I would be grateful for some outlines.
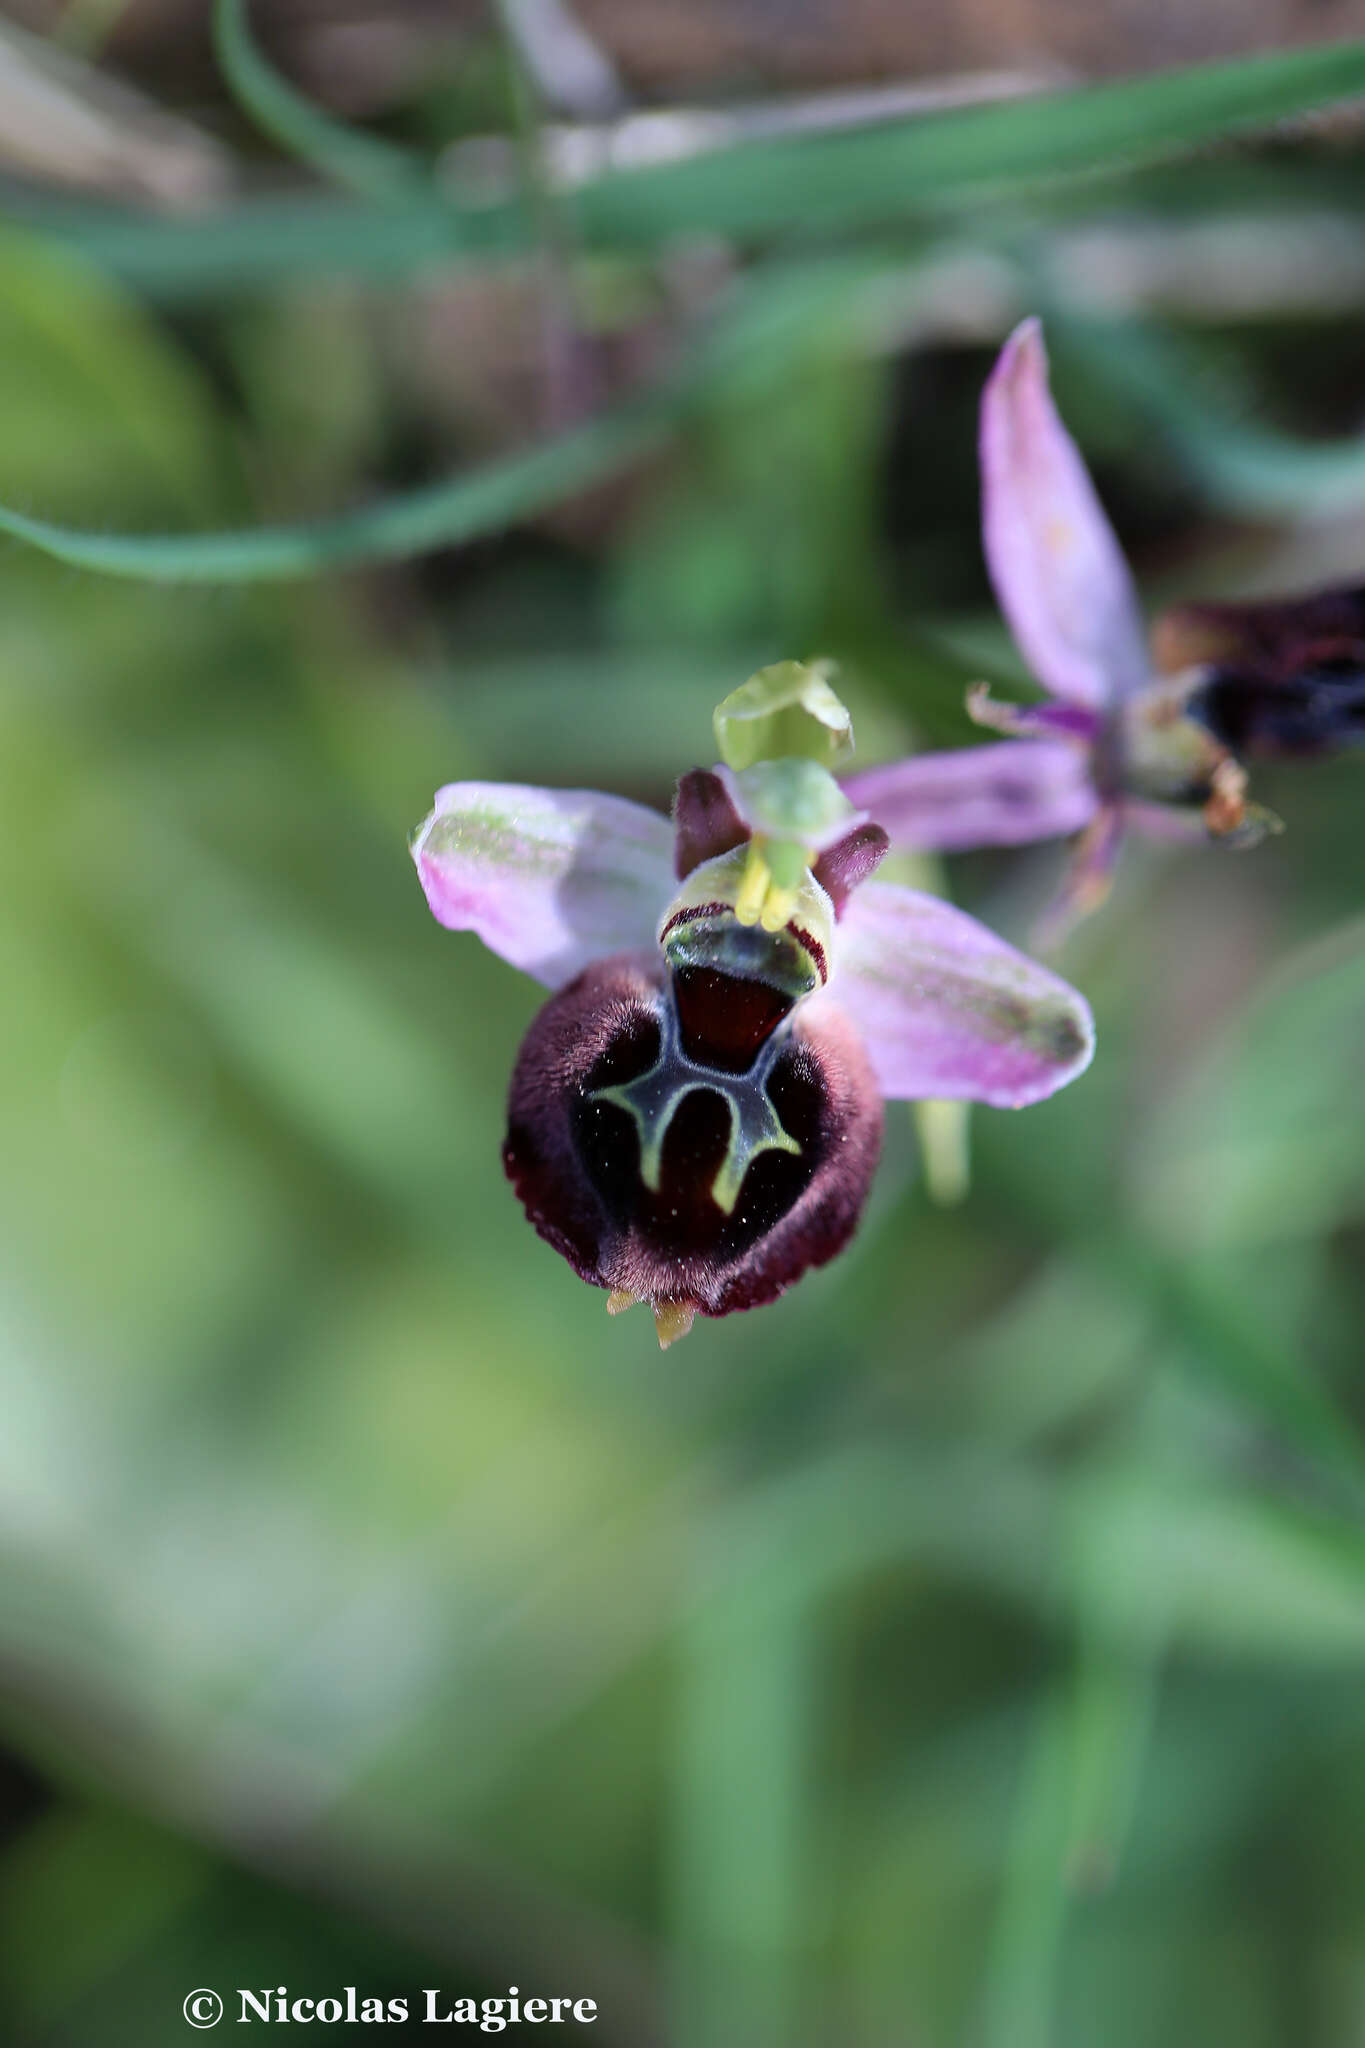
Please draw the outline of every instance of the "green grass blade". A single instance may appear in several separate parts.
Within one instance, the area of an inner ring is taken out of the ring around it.
[[[1040,1701],[1033,1740],[1025,1760],[1005,1854],[1002,1887],[996,1922],[987,1952],[980,2034],[986,2048],[1049,2048],[1056,2039],[1057,1976],[1069,1905],[1068,1891],[1063,1880],[1068,1798],[1068,1702],[1062,1686],[1054,1685]]]
[[[797,1589],[771,1570],[771,1544],[762,1528],[754,1550],[729,1546],[723,1508],[709,1534],[683,1639],[684,1663],[674,1775],[672,1886],[675,2036],[679,2048],[705,2048],[727,2036],[764,2048],[792,2042],[802,2034],[802,1976],[808,1940],[807,1876],[813,1861],[808,1834],[816,1708],[814,1618]]]
[[[1365,92],[1365,41],[1236,60],[1025,100],[882,123],[860,131],[746,142],[679,162],[609,174],[569,196],[581,247],[655,247],[682,235],[709,231],[751,240],[793,230],[833,231],[921,218],[963,201],[1016,193],[1022,182],[1090,178],[1176,155]],[[527,249],[526,210],[516,197],[476,208],[447,203],[411,186],[384,208],[323,206],[296,200],[261,202],[190,223],[25,202],[25,219],[75,243],[87,256],[142,290],[186,301],[308,274],[394,275],[456,253],[482,257]],[[372,176],[374,139],[344,136],[367,153],[360,177]],[[330,150],[343,132],[327,123]]]
[[[1365,40],[1244,59],[834,134],[755,141],[676,163],[610,175],[584,190],[579,203],[580,226],[588,242],[653,243],[674,233],[707,231],[748,238],[791,228],[835,229],[892,219],[992,189],[1015,189],[1022,181],[1096,173],[1169,155],[1365,91]]]
[[[676,389],[595,419],[551,441],[518,452],[453,479],[341,515],[312,522],[206,534],[121,536],[68,528],[0,506],[0,531],[72,566],[134,580],[228,584],[284,581],[364,564],[395,560],[496,532],[617,472],[659,442],[680,399]]]
[[[1107,1890],[1116,1880],[1137,1801],[1139,1783],[1149,1747],[1156,1695],[1157,1657],[1130,1646],[1125,1653],[1114,1651],[1098,1639],[1103,1617],[1081,1617],[1070,1682],[1069,1787],[1063,1878],[1071,1892],[1088,1897]]]
[[[9,205],[13,221],[68,248],[138,293],[167,305],[193,305],[318,278],[345,277],[384,281],[524,251],[522,224],[491,208],[487,214],[446,205],[432,192],[392,200],[384,206],[355,204],[328,193],[313,191],[247,197],[220,214],[164,219],[105,208],[94,211],[27,195]]]
[[[856,305],[856,286],[869,272],[857,257],[850,262],[796,266],[784,274],[772,265],[758,287],[740,290],[680,370],[668,381],[547,441],[533,444],[475,470],[388,500],[315,521],[247,530],[183,535],[112,535],[68,527],[0,506],[0,531],[72,566],[136,580],[222,584],[283,581],[365,564],[395,560],[491,534],[602,481],[659,444],[696,399],[755,367],[768,376],[788,353],[838,331]]]
[[[220,66],[238,101],[262,130],[290,153],[361,198],[383,201],[406,197],[426,183],[421,165],[401,149],[337,123],[301,95],[265,59],[251,34],[245,0],[215,0],[212,19],[215,52]]]

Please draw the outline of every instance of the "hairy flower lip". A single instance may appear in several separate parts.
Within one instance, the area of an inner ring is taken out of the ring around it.
[[[1365,744],[1365,667],[1356,673],[1320,674],[1308,671],[1287,679],[1271,678],[1255,670],[1223,665],[1207,671],[1191,699],[1191,713],[1236,756],[1300,759],[1329,755],[1347,747]]]
[[[1365,667],[1365,585],[1359,584],[1320,587],[1292,595],[1240,600],[1188,601],[1168,608],[1153,624],[1152,643],[1157,665],[1164,674],[1227,663],[1249,665],[1269,677],[1284,680],[1327,659],[1347,661],[1357,670]]]
[[[1190,713],[1238,758],[1313,758],[1365,743],[1365,585],[1349,585],[1266,599],[1183,604],[1164,612],[1153,628],[1153,650],[1162,670],[1193,673]]]
[[[691,1246],[667,1239],[666,1204],[642,1198],[634,1208],[610,1200],[610,1179],[594,1178],[580,1123],[594,1069],[631,1020],[667,1000],[662,965],[647,954],[616,955],[590,966],[542,1007],[523,1042],[510,1086],[505,1168],[534,1228],[589,1282],[619,1295],[685,1305],[713,1318],[774,1300],[809,1269],[835,1257],[855,1228],[880,1156],[882,1101],[856,1032],[842,1016],[794,1020],[788,1036],[792,1052],[814,1062],[824,1089],[819,1150],[792,1175],[794,1197],[768,1217],[745,1216],[745,1181],[734,1221],[715,1207],[711,1241]],[[698,1171],[705,1177],[713,1163],[708,1155]],[[618,1130],[618,1141],[629,1150],[629,1135]]]

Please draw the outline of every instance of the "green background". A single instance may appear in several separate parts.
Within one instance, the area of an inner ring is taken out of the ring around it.
[[[965,682],[1027,687],[988,598],[975,519],[974,406],[995,348],[1016,316],[1045,313],[1058,389],[1152,603],[1355,578],[1365,549],[1359,236],[1365,145],[1351,123],[1227,136],[1365,83],[1356,45],[635,172],[555,208],[558,276],[546,280],[544,204],[461,210],[418,183],[340,199],[284,170],[207,226],[16,194],[0,249],[0,499],[93,535],[209,533],[396,502],[228,573],[390,551],[390,566],[221,588],[213,545],[130,552],[114,580],[5,543],[0,589],[0,2010],[19,2048],[157,2048],[191,2038],[179,2005],[194,1987],[592,1996],[603,2043],[684,2048],[1046,2048],[1345,2048],[1365,2037],[1365,942],[1361,760],[1258,772],[1288,831],[1250,855],[1127,847],[1115,895],[1059,960],[1095,1004],[1100,1053],[1084,1080],[1034,1111],[974,1116],[970,1199],[934,1207],[903,1108],[856,1244],[773,1309],[705,1324],[664,1357],[642,1312],[615,1320],[528,1229],[498,1166],[504,1087],[538,990],[426,912],[405,848],[438,783],[469,776],[601,786],[665,807],[675,774],[708,758],[710,706],[765,660],[836,657],[865,761],[968,739]],[[1022,943],[1063,859],[1049,848],[955,860],[927,878]],[[594,397],[586,420],[538,413],[542,306],[562,289]],[[482,102],[441,115],[474,129],[507,118],[496,44]],[[394,525],[409,490],[436,492],[425,553]]]

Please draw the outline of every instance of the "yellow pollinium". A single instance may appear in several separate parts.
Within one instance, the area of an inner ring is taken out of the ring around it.
[[[783,929],[794,915],[800,895],[800,886],[785,886],[775,879],[767,857],[767,842],[759,836],[750,841],[744,870],[734,904],[734,914],[739,923],[746,926],[760,924],[765,931],[774,933]]]
[[[654,1304],[653,1310],[660,1349],[665,1350],[691,1330],[696,1311],[692,1302],[659,1302]]]
[[[660,1349],[665,1350],[691,1330],[696,1314],[695,1304],[688,1301],[658,1301],[650,1304],[654,1318]],[[625,1289],[612,1289],[608,1296],[607,1313],[613,1316],[639,1304],[644,1299]]]

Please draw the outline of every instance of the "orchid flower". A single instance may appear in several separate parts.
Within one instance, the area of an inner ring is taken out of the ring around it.
[[[1083,997],[961,911],[934,897],[869,879],[889,842],[877,822],[842,793],[829,768],[851,743],[847,714],[819,669],[788,662],[761,672],[716,711],[722,764],[681,777],[671,817],[608,793],[468,782],[442,788],[411,849],[430,908],[443,926],[468,932],[553,991],[525,1034],[511,1082],[503,1165],[535,1228],[585,1280],[609,1291],[608,1310],[649,1303],[662,1345],[688,1330],[696,1313],[717,1316],[767,1303],[840,1250],[854,1231],[880,1156],[883,1098],[961,1098],[1012,1108],[1042,1100],[1084,1070],[1093,1054],[1092,1018]]]
[[[996,596],[1026,663],[1049,696],[1026,708],[997,702],[983,684],[969,693],[968,707],[977,722],[1010,735],[1004,741],[950,753],[922,755],[859,775],[846,785],[851,801],[876,813],[894,842],[932,851],[1017,843],[1081,833],[1063,898],[1064,914],[1089,909],[1105,895],[1123,832],[1129,825],[1162,839],[1212,838],[1246,846],[1278,823],[1246,799],[1246,773],[1206,711],[1207,668],[1195,664],[1174,675],[1157,673],[1129,570],[1082,459],[1053,404],[1040,322],[1029,318],[1007,340],[983,394],[980,441],[984,549]]]

